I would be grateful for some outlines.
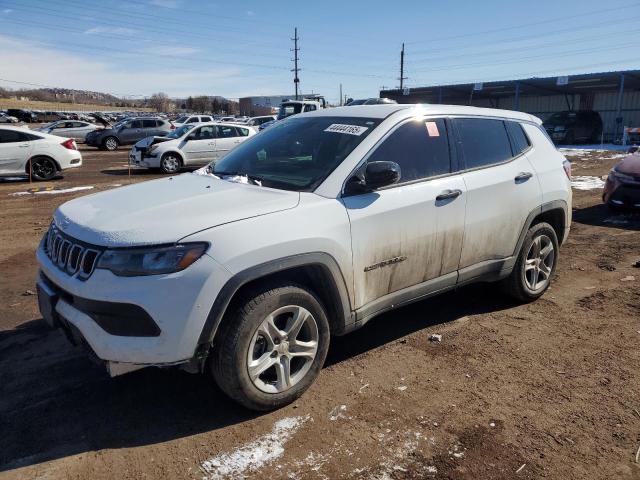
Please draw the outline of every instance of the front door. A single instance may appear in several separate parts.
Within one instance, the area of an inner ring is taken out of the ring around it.
[[[239,144],[242,140],[236,127],[227,125],[218,125],[216,128],[217,133],[216,138],[216,147],[214,155],[215,159],[217,160],[221,158],[232,149]]]
[[[216,145],[216,127],[212,125],[206,125],[195,129],[189,134],[188,139],[182,147],[185,157],[185,162],[189,164],[203,164],[214,160]]]
[[[378,307],[373,302],[388,294],[419,285],[425,292],[455,285],[463,238],[466,196],[464,182],[460,174],[455,174],[456,166],[452,159],[448,135],[448,123],[443,119],[427,118],[405,122],[394,130],[368,158],[367,162],[387,160],[397,162],[401,169],[401,178],[397,184],[368,193],[344,197],[343,202],[347,210],[351,225],[354,278],[355,306],[361,308],[368,305],[375,311]]]

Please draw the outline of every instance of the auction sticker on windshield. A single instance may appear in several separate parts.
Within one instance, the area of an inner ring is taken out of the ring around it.
[[[355,125],[339,124],[332,124],[323,131],[327,132],[340,133],[358,136],[362,135],[369,127],[364,127]]]

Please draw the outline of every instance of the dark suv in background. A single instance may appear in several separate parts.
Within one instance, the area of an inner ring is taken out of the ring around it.
[[[542,123],[544,128],[555,143],[573,144],[574,143],[600,143],[603,126],[602,120],[598,112],[591,110],[582,110],[580,111],[564,111],[555,113]]]
[[[88,145],[111,151],[116,150],[119,145],[133,144],[144,138],[151,136],[164,136],[172,130],[172,124],[167,120],[155,117],[143,117],[141,118],[127,118],[107,128],[95,131],[88,134],[85,141]]]
[[[37,122],[37,115],[30,111],[22,109],[7,109],[7,115],[11,116],[16,117],[19,121],[29,123],[33,122]]]

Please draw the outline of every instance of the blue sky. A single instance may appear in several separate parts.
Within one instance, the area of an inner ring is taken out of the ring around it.
[[[523,1],[503,0],[467,1],[299,1],[111,0],[0,0],[0,86],[19,88],[19,82],[108,92],[138,98],[161,90],[172,96],[221,95],[231,98],[252,95],[289,94],[293,92],[291,38],[297,25],[300,38],[301,90],[322,93],[331,101],[338,101],[340,82],[344,93],[354,98],[376,96],[381,86],[398,86],[400,47],[405,41],[407,86],[483,81],[636,68],[640,68],[640,57],[635,50],[640,38],[640,1],[551,0]]]

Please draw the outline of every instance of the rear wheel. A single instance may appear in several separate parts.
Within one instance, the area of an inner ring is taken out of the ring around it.
[[[35,180],[42,181],[50,180],[56,176],[58,170],[56,164],[51,158],[45,157],[36,157],[30,160],[31,166],[31,172],[32,176]]]
[[[179,171],[182,165],[182,159],[176,153],[169,152],[162,156],[160,164],[160,168],[163,173],[169,174],[173,174]]]
[[[111,136],[106,138],[103,143],[104,148],[109,151],[114,151],[118,148],[119,144],[117,138]]]
[[[556,267],[558,256],[558,241],[555,231],[552,226],[547,223],[539,223],[530,228],[523,243],[513,270],[504,282],[507,292],[516,299],[525,302],[530,302],[542,296],[549,286]]]
[[[230,397],[248,408],[255,410],[269,410],[281,407],[295,400],[313,383],[324,363],[329,345],[329,324],[324,308],[316,297],[305,288],[289,284],[282,284],[265,287],[246,296],[239,309],[223,325],[217,335],[211,363],[212,373],[220,388]]]

